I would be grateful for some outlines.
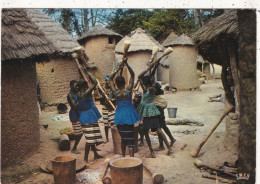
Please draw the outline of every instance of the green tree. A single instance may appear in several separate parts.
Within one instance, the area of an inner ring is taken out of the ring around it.
[[[127,35],[131,33],[131,31],[132,31],[139,27],[143,29],[145,28],[143,21],[148,21],[148,19],[152,16],[153,12],[146,9],[126,9],[128,10],[122,9],[118,9],[114,14],[108,21],[109,21],[107,27],[122,35]]]
[[[163,41],[171,32],[175,32],[177,34],[183,34],[181,33],[189,34],[195,30],[195,24],[188,10],[182,9],[162,9],[164,10],[159,10],[155,11],[151,17],[146,22],[144,19],[143,23],[147,31],[148,31],[153,35],[155,39],[159,41]]]

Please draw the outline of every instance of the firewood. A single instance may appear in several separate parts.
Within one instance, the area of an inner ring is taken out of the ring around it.
[[[70,141],[68,135],[64,134],[63,134],[58,138],[60,139],[59,142],[59,150],[61,151],[70,150]]]
[[[166,125],[189,125],[194,124],[198,126],[204,126],[204,123],[197,121],[189,119],[185,119],[176,118],[172,119],[166,120]]]

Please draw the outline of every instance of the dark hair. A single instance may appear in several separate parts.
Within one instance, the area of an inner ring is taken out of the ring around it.
[[[125,81],[124,77],[120,76],[117,76],[115,80],[117,86],[124,86],[125,85]]]
[[[78,82],[75,80],[71,80],[70,83],[70,87],[71,87],[76,83]]]
[[[88,88],[88,83],[84,80],[80,80],[78,83],[78,87],[79,89],[83,89],[84,87],[84,89]]]
[[[152,81],[150,76],[145,76],[143,77],[142,78],[143,84],[146,86],[152,86]]]
[[[157,84],[156,82],[154,86],[155,90],[155,95],[163,95],[164,94],[164,90],[160,88],[162,87],[161,86],[157,81]]]

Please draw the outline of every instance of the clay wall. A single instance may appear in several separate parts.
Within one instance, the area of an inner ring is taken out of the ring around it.
[[[2,65],[2,73],[1,78],[2,82],[1,91],[1,163],[2,167],[8,166],[8,165],[19,162],[33,154],[38,148],[40,143],[39,115],[39,110],[37,104],[36,72],[35,63],[26,61],[22,63],[14,62],[8,65]]]
[[[116,42],[115,37],[112,37],[111,41],[113,42],[109,43],[109,36],[100,36],[96,37],[88,38],[84,45],[85,52],[86,52],[89,58],[89,62],[94,62],[97,67],[97,70],[100,74],[101,83],[104,82],[105,77],[107,74],[111,74],[112,69],[113,70],[115,59],[115,48]]]
[[[79,80],[80,78],[80,73],[79,75],[77,64],[72,59],[68,59],[60,57],[58,58],[52,59],[51,61],[44,63],[38,63],[36,64],[37,70],[37,78],[40,88],[41,96],[42,102],[41,100],[41,105],[45,111],[51,111],[56,110],[56,105],[59,103],[67,103],[67,95],[70,89],[70,81],[73,80]]]
[[[194,48],[195,47],[181,46],[176,46],[174,47],[173,48],[173,52],[169,55],[169,59],[174,61],[176,62],[170,62],[169,71],[169,81],[170,87],[173,87],[179,89],[177,90],[198,88],[197,66],[196,57],[196,52]]]

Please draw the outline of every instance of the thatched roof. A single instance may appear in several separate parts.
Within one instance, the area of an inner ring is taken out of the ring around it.
[[[159,50],[162,51],[163,49],[163,48],[152,36],[148,34],[143,30],[141,28],[137,28],[135,31],[131,32],[132,36],[130,37],[130,41],[131,43],[128,52],[146,51],[152,51],[155,46],[159,47]],[[117,46],[116,52],[121,53],[123,53],[123,44],[120,46],[122,47]],[[122,43],[124,42],[120,42]]]
[[[130,38],[126,35],[125,37],[118,42],[115,48],[115,52],[122,53],[123,53],[124,43],[126,40],[130,40]]]
[[[219,16],[213,19],[202,27],[195,33],[194,33],[192,37],[196,43],[197,44],[202,44],[206,42],[210,42],[214,41],[222,34],[224,34],[229,35],[233,37],[237,37],[238,35],[238,28],[237,15],[237,11],[235,10],[231,10],[226,13]]]
[[[180,45],[184,46],[185,45],[190,46],[194,46],[195,44],[193,40],[191,40],[193,39],[184,34],[183,34],[177,38],[173,41],[167,44],[167,46],[175,46]]]
[[[31,19],[27,15],[24,9],[2,9],[2,19],[1,34],[2,46],[1,50],[2,54],[1,59],[3,61],[20,59],[25,59],[37,57],[38,58],[48,54],[52,54],[55,50],[52,44],[45,37],[43,32],[39,30],[37,26],[31,22]]]
[[[163,41],[162,46],[167,47],[168,45],[169,44],[173,42],[174,40],[178,38],[178,34],[177,36],[174,32],[170,32],[172,33]]]
[[[56,51],[61,53],[74,52],[76,47],[80,46],[77,41],[72,38],[67,31],[62,28],[59,24],[55,22],[47,15],[38,9],[26,9],[27,14],[32,20],[32,22],[36,24],[39,28],[45,34],[46,38],[52,42],[56,49]]]
[[[114,31],[108,29],[101,26],[96,26],[94,27],[90,30],[84,33],[81,37],[76,40],[81,41],[82,41],[82,40],[90,37],[99,36],[111,36],[120,37],[121,39],[122,35],[119,34],[114,32]]]
[[[194,40],[196,44],[196,46],[199,52],[203,57],[205,59],[212,63],[220,64],[220,66],[223,61],[223,58],[227,59],[229,57],[227,53],[228,44],[231,44],[235,46],[238,44],[238,30],[237,11],[235,10],[231,10],[226,13],[219,16],[213,19],[202,27],[196,32],[194,33],[192,37]]]

